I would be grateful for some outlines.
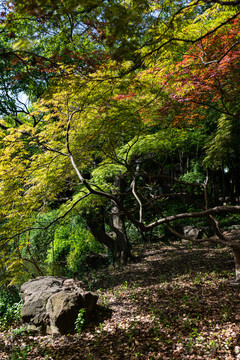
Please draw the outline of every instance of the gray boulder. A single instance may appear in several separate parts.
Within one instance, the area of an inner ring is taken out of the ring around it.
[[[74,330],[74,324],[80,309],[85,307],[86,313],[86,319],[90,319],[94,312],[98,298],[98,296],[91,292],[85,292],[82,288],[82,283],[77,280],[59,277],[49,276],[47,277],[39,277],[24,283],[21,287],[21,294],[23,302],[21,313],[23,323],[26,324],[28,329],[43,334],[50,334],[54,335],[72,333]]]
[[[194,238],[199,239],[202,237],[203,233],[203,229],[201,229],[191,226],[184,226],[183,229],[183,234],[190,237]]]
[[[185,235],[191,237],[189,238],[202,239],[203,237],[207,237],[213,235],[213,234],[212,230],[208,227],[203,227],[197,228],[193,226],[184,226],[181,232]]]

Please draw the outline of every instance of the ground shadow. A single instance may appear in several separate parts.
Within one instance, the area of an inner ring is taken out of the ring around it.
[[[87,285],[90,284],[93,290],[102,289],[107,289],[111,287],[119,286],[125,282],[131,283],[132,281],[136,282],[139,286],[153,285],[163,281],[170,281],[176,277],[190,273],[198,274],[202,272],[220,272],[225,273],[234,272],[234,260],[229,248],[205,246],[199,247],[189,247],[189,244],[182,242],[175,244],[168,244],[164,245],[158,244],[152,244],[142,248],[142,253],[136,259],[136,261],[125,266],[121,266],[106,268],[88,275],[87,281]]]

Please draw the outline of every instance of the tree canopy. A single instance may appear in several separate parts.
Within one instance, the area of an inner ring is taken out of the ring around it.
[[[0,33],[1,100],[0,140],[0,172],[1,270],[7,283],[17,273],[16,283],[25,271],[32,275],[45,272],[46,263],[58,240],[55,224],[71,223],[74,219],[82,224],[82,234],[86,227],[93,238],[105,246],[117,257],[123,254],[124,261],[131,258],[130,241],[132,225],[143,235],[164,225],[179,237],[195,240],[178,232],[174,224],[185,219],[204,219],[211,227],[213,233],[201,240],[213,240],[232,247],[236,257],[240,250],[240,243],[224,232],[221,225],[221,214],[231,213],[234,221],[239,221],[240,170],[239,119],[240,34],[239,30],[240,10],[238,1],[148,1],[142,0],[122,1],[61,1],[56,4],[46,0],[2,2]],[[44,255],[39,256],[35,235],[39,230],[50,234],[43,243]],[[75,249],[75,240],[64,249]],[[239,265],[237,261],[237,279],[239,280]]]

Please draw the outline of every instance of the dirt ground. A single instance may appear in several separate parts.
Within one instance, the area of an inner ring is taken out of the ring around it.
[[[81,334],[57,337],[45,336],[33,336],[26,334],[19,328],[0,334],[0,359],[32,359],[36,360],[45,359],[65,359],[69,360],[86,359],[112,359],[116,360],[141,359],[226,359],[230,360],[240,359],[240,287],[230,283],[234,278],[234,264],[232,255],[229,249],[207,245],[192,246],[183,240],[169,243],[140,244],[134,250],[137,260],[124,267],[120,266],[106,268],[87,274],[84,280],[88,289],[97,292],[99,296],[98,309],[95,320],[84,328]]]

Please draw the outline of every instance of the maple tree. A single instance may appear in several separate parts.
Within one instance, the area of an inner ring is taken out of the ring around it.
[[[205,218],[210,223],[214,235],[203,240],[212,240],[232,247],[236,258],[236,274],[239,281],[239,241],[223,232],[214,214],[239,213],[240,205],[224,206],[217,203],[222,192],[215,186],[215,200],[209,196],[217,168],[229,166],[233,161],[235,174],[239,171],[238,157],[239,147],[235,135],[239,130],[238,120],[239,64],[239,15],[237,6],[218,5],[197,1],[186,4],[182,2],[147,2],[138,0],[132,3],[117,1],[113,4],[93,2],[78,5],[72,0],[56,5],[40,2],[12,2],[3,15],[1,64],[4,76],[1,81],[5,101],[1,111],[6,116],[0,121],[1,135],[1,187],[1,242],[4,246],[2,254],[13,273],[27,264],[22,251],[28,249],[27,259],[39,272],[39,265],[31,251],[30,233],[39,226],[34,225],[38,214],[48,212],[55,206],[57,210],[56,218],[41,229],[47,229],[54,223],[71,215],[73,211],[80,212],[93,236],[109,248],[115,257],[122,256],[126,262],[131,254],[125,223],[131,223],[142,233],[147,233],[163,224],[180,237],[195,241],[177,232],[172,223],[182,219]],[[168,204],[172,198],[174,204],[185,201],[185,210],[170,213]],[[31,101],[29,108],[16,98],[20,92],[26,93]],[[234,195],[239,197],[239,183],[234,175]],[[104,221],[114,231],[114,238],[106,234]],[[58,199],[67,191],[71,194],[64,203],[58,203]]]

